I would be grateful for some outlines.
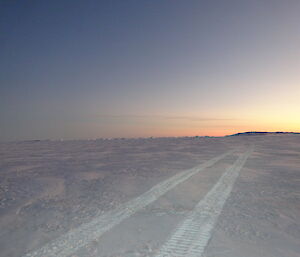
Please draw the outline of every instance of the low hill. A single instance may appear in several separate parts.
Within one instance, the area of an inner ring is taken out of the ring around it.
[[[264,135],[281,134],[300,134],[300,133],[296,132],[280,132],[282,131],[274,132],[267,132],[255,131],[251,131],[249,132],[243,132],[230,135],[228,136],[245,136]]]

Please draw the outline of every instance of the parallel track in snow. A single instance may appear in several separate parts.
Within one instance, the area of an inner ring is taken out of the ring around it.
[[[26,254],[22,257],[66,257],[74,253],[81,248],[98,238],[118,224],[138,211],[142,209],[159,198],[161,196],[192,176],[205,169],[210,167],[230,154],[234,153],[234,149],[225,153],[203,163],[191,169],[179,173],[159,183],[138,197],[126,203],[122,204],[117,208],[104,214],[98,216],[94,218],[89,222],[82,225],[77,228],[70,231],[45,245],[39,249]]]
[[[211,236],[213,229],[226,201],[229,196],[236,179],[238,176],[247,159],[251,154],[254,148],[250,146],[250,149],[238,158],[233,165],[225,172],[214,186],[187,216],[185,220],[176,228],[173,234],[161,248],[155,257],[199,257],[203,256],[205,248]]]

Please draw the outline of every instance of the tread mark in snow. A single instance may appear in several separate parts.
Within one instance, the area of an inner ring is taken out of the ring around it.
[[[251,154],[254,148],[253,146],[248,151],[239,157],[235,162],[221,177],[211,190],[207,194],[188,215],[186,219],[179,225],[173,234],[161,248],[155,257],[181,257],[185,256],[194,257],[201,257],[210,238],[215,224],[219,216],[226,201],[229,196],[235,181],[239,174],[247,159]]]
[[[200,171],[213,165],[235,151],[231,150],[223,154],[213,158],[191,169],[179,173],[161,182],[154,186],[148,191],[138,197],[123,204],[113,210],[94,218],[93,220],[78,227],[70,231],[45,245],[39,249],[26,254],[22,257],[66,257],[70,255],[94,240],[98,238],[103,234],[127,218],[156,200],[161,196]]]

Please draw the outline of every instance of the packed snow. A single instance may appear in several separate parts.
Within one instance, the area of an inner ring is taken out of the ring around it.
[[[284,134],[273,135],[247,135],[227,137],[199,137],[80,140],[64,141],[37,140],[29,141],[0,143],[0,256],[10,257],[39,256],[71,256],[75,257],[96,256],[110,257],[117,256],[158,256],[166,250],[171,249],[168,256],[193,256],[192,248],[199,247],[202,241],[201,256],[210,257],[295,257],[300,255],[300,135]],[[172,240],[178,239],[183,224],[199,224],[187,226],[190,239],[172,251]],[[200,221],[195,221],[198,215],[205,218]]]

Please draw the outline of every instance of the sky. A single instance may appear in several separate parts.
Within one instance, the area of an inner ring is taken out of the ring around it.
[[[77,0],[29,1],[13,0],[0,2],[0,140],[59,139],[80,139],[108,137],[191,136],[200,135],[219,136],[246,131],[300,131],[300,0],[227,0],[198,1],[190,0],[109,0],[105,1]]]

